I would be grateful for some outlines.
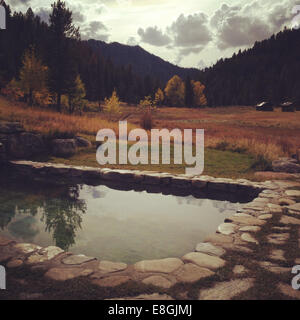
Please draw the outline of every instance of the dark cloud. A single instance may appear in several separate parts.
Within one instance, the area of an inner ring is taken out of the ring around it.
[[[109,35],[107,32],[108,31],[107,27],[101,22],[99,21],[92,21],[88,23],[90,24],[84,25],[81,28],[81,34],[83,39],[93,39],[97,40],[108,41]]]
[[[165,34],[160,30],[159,30],[157,26],[153,27],[149,27],[144,30],[145,29],[139,28],[138,30],[138,34],[140,37],[142,42],[150,44],[154,46],[164,46],[168,45],[171,41],[171,38]]]
[[[173,36],[174,40],[174,45],[181,47],[197,47],[205,45],[209,43],[212,39],[212,35],[207,25],[208,19],[205,13],[197,13],[196,14],[185,16],[182,13],[177,19],[168,29],[169,34]]]
[[[224,4],[217,10],[211,18],[210,23],[211,27],[216,31],[216,45],[222,50],[229,48],[242,47],[253,45],[257,41],[265,39],[277,32],[289,21],[291,21],[291,12],[293,5],[293,0],[287,0],[284,2],[268,1],[262,2],[257,0],[242,6],[231,6]]]

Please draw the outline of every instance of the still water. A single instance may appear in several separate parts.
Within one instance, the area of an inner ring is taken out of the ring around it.
[[[215,232],[217,226],[238,209],[240,203],[235,203],[205,199],[198,199],[192,196],[180,197],[171,195],[153,194],[145,192],[115,190],[103,185],[97,186],[80,185],[70,186],[53,186],[30,183],[0,183],[0,233],[21,242],[28,242],[37,244],[42,246],[55,245],[74,253],[83,254],[101,259],[131,263],[144,259],[153,259],[169,257],[179,257],[188,252],[194,250],[196,244],[204,239],[208,234]]]

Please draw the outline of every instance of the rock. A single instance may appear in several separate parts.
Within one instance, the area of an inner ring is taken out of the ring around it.
[[[41,247],[34,244],[22,243],[18,244],[17,244],[13,247],[18,251],[24,254],[32,253],[33,252],[37,250],[40,250],[41,248]]]
[[[281,200],[280,198],[278,202],[279,204],[280,205],[285,206],[285,205],[289,206],[287,205],[292,205],[296,203],[294,200],[287,198],[281,198]]]
[[[286,190],[285,193],[287,196],[292,197],[300,197],[300,190]]]
[[[300,291],[298,290],[293,289],[293,287],[284,283],[279,283],[277,286],[278,291],[284,295],[290,297],[288,298],[293,298],[299,300],[300,300]]]
[[[93,271],[92,269],[88,269],[76,268],[66,267],[68,268],[52,268],[48,270],[45,274],[46,277],[53,280],[60,281],[64,281],[72,279],[83,276],[87,276],[92,275]]]
[[[170,300],[174,300],[171,297],[165,294],[161,294],[156,293],[152,294],[143,294],[138,296],[132,297],[124,297],[120,298],[106,299],[109,300],[114,300],[112,301],[121,300],[129,301],[132,300],[150,300],[161,301],[166,300],[166,301]]]
[[[229,223],[224,223],[218,226],[218,232],[222,234],[227,235],[234,234],[237,227],[235,224]]]
[[[182,266],[179,270],[175,272],[176,279],[180,282],[185,282],[190,283],[198,281],[201,279],[209,277],[215,274],[214,272],[206,268],[200,267],[192,263],[187,263]]]
[[[192,181],[192,187],[196,189],[206,189],[207,185],[207,181],[205,181],[199,178],[193,178]]]
[[[243,233],[241,236],[241,239],[244,241],[252,243],[259,244],[259,243],[251,234],[247,233]]]
[[[0,124],[0,133],[5,134],[12,134],[24,132],[24,129],[22,125],[18,122],[7,122],[1,121]]]
[[[275,233],[267,236],[267,241],[270,243],[280,245],[285,244],[286,242],[289,238],[290,234],[288,233],[283,233],[277,234],[279,233]]]
[[[285,267],[281,267],[275,264],[268,261],[262,261],[264,262],[259,262],[259,265],[266,270],[273,273],[278,274],[287,273],[291,273],[291,268]]]
[[[288,225],[290,224],[295,225],[300,225],[300,219],[298,219],[288,216],[285,215],[281,217],[280,222],[280,223]]]
[[[21,266],[23,263],[24,262],[20,259],[14,259],[10,261],[9,261],[6,266],[8,268],[15,268]]]
[[[269,209],[271,213],[281,213],[282,211],[282,207],[279,205],[271,203],[270,202],[267,206]]]
[[[243,228],[242,226],[239,230],[239,231],[246,232],[258,232],[262,229],[260,227],[256,226],[244,226]]]
[[[218,244],[221,246],[225,249],[228,250],[240,253],[254,253],[252,252],[254,251],[249,248],[242,246],[241,245],[224,243],[225,244]]]
[[[198,252],[205,253],[210,255],[221,256],[227,252],[222,248],[215,246],[212,244],[208,242],[204,243],[199,243],[196,247],[195,251]]]
[[[41,263],[50,260],[54,258],[58,255],[64,252],[62,249],[54,246],[51,246],[44,248],[33,254],[29,256],[26,262],[26,264],[30,264]]]
[[[52,141],[52,149],[53,155],[60,157],[67,157],[71,156],[75,154],[77,150],[77,147],[75,139],[56,139]]]
[[[278,248],[278,250],[274,249],[275,250],[272,250],[270,255],[270,259],[276,260],[285,261],[284,252],[283,250],[279,250]]]
[[[89,257],[88,257],[84,255],[72,255],[63,259],[62,262],[67,265],[79,265],[84,263],[89,262],[96,259],[97,258]]]
[[[183,264],[183,263],[180,259],[176,258],[165,258],[167,259],[153,260],[146,260],[138,262],[134,265],[135,270],[139,272],[156,272],[167,273],[171,273],[175,271],[180,268]]]
[[[293,204],[289,206],[288,207],[288,212],[291,214],[300,215],[300,203],[297,203]]]
[[[119,263],[107,261],[104,261],[104,260],[99,263],[99,270],[103,273],[111,273],[125,270],[127,268],[127,264],[123,263]]]
[[[193,263],[201,267],[210,269],[214,270],[222,267],[225,265],[226,261],[218,257],[198,252],[192,252],[187,254],[181,259],[185,262],[192,263]]]
[[[274,216],[271,214],[265,214],[258,216],[258,219],[264,220],[268,220],[272,218]]]
[[[281,231],[279,232],[286,231],[290,231],[290,227],[278,227],[276,226],[272,228],[274,231]]]
[[[10,244],[15,243],[15,241],[11,240],[0,235],[0,246],[6,246]]]
[[[229,300],[238,295],[248,290],[252,287],[254,283],[254,279],[252,278],[245,278],[247,279],[242,279],[232,280],[227,282],[223,282],[215,284],[212,288],[200,290],[199,296],[198,299],[201,300]]]
[[[101,287],[116,287],[130,281],[130,278],[127,276],[111,276],[97,280],[93,280],[92,283]]]
[[[247,217],[243,216],[233,216],[231,217],[226,219],[225,221],[233,222],[233,223],[246,225],[261,226],[265,224],[265,221],[263,221],[257,218],[255,218],[251,216]]]
[[[171,287],[173,285],[171,281],[162,276],[151,276],[149,277],[144,279],[142,282],[147,285],[152,285],[158,287],[164,288],[167,289]]]
[[[205,242],[209,242],[214,244],[218,244],[231,243],[233,242],[233,238],[231,236],[227,236],[222,234],[215,233],[215,234],[210,235],[205,238],[204,241]]]
[[[82,137],[79,137],[79,136],[75,138],[76,146],[79,147],[91,147],[92,145],[92,143],[88,140]]]
[[[237,275],[241,275],[246,273],[249,271],[242,265],[236,265],[233,269],[233,273]]]
[[[300,173],[300,165],[296,163],[297,162],[293,159],[280,159],[272,162],[272,165],[273,171],[277,172],[294,173]]]

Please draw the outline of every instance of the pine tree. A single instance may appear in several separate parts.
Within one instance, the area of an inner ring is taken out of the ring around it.
[[[185,106],[188,107],[192,107],[194,103],[194,92],[191,81],[190,77],[189,76],[186,78],[185,85]]]

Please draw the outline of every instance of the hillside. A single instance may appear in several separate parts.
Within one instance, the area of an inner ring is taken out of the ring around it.
[[[168,81],[172,76],[177,75],[184,79],[189,75],[191,78],[195,78],[199,76],[199,70],[192,68],[182,68],[172,64],[148,52],[139,46],[131,46],[125,45],[115,42],[109,44],[102,41],[90,40],[86,42],[95,51],[99,50],[104,57],[111,59],[114,64],[118,66],[126,66],[131,65],[134,72],[141,76],[149,75],[164,83]]]
[[[253,48],[234,54],[232,58],[219,60],[215,65],[201,72],[200,78],[206,86],[206,94],[209,105],[215,106],[226,105],[252,105],[264,100],[268,100],[276,104],[280,103],[285,100],[295,100],[300,101],[300,76],[299,72],[300,68],[300,30],[287,30],[287,29],[266,40],[260,42],[256,42]]]

